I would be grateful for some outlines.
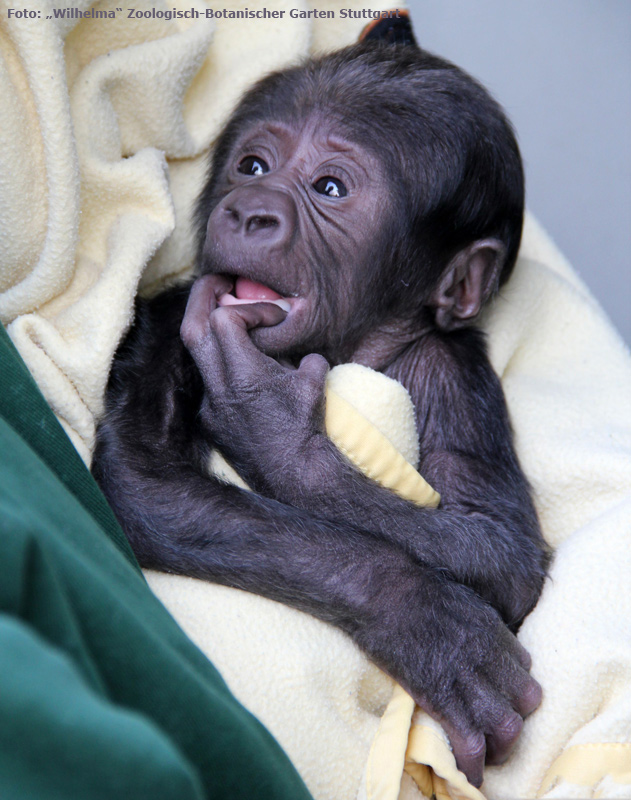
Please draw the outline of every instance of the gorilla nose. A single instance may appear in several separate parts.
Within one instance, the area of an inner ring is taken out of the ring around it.
[[[260,187],[242,187],[232,191],[211,216],[208,226],[214,226],[216,235],[220,239],[226,236],[233,240],[240,240],[245,244],[266,244],[270,246],[279,246],[289,241],[296,226],[296,214],[293,202],[287,194],[277,190]]]

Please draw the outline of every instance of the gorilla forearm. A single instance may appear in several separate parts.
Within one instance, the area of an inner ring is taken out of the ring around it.
[[[249,306],[247,312],[223,309],[208,327],[208,315],[197,317],[198,301],[204,309],[212,299],[213,278],[206,278],[196,286],[186,317],[186,340],[204,379],[205,393],[199,420],[209,443],[218,445],[256,491],[335,522],[361,529],[404,548],[417,562],[442,570],[472,588],[499,610],[510,627],[516,627],[537,601],[545,573],[546,553],[526,480],[516,459],[502,389],[488,362],[482,340],[473,330],[442,338],[429,333],[404,352],[387,370],[408,388],[415,404],[420,432],[421,473],[442,494],[440,509],[421,509],[361,476],[324,435],[322,417],[325,364],[316,361],[311,370],[283,368],[256,350],[246,336],[244,327],[257,320],[257,307]],[[212,331],[213,347],[207,347],[208,331]]]
[[[407,560],[390,547],[368,540],[351,529],[335,526],[277,502],[206,477],[192,465],[169,463],[165,457],[154,452],[154,468],[145,471],[130,452],[122,459],[127,446],[115,433],[104,430],[94,462],[94,472],[109,502],[120,520],[142,566],[202,578],[260,594],[309,612],[352,633],[365,613],[360,607],[360,599],[378,593],[377,578],[370,574],[373,555],[378,551],[384,573],[396,563],[403,566]],[[369,558],[367,564],[362,565],[362,557]]]
[[[356,527],[401,547],[420,563],[443,570],[454,579],[468,585],[495,607],[509,626],[515,629],[537,601],[545,575],[547,561],[535,513],[528,513],[529,499],[512,492],[506,486],[480,485],[476,475],[478,463],[456,456],[438,454],[436,460],[441,462],[440,475],[429,467],[431,459],[427,458],[423,473],[433,486],[447,486],[452,468],[460,479],[471,475],[471,495],[453,500],[447,491],[438,509],[420,508],[366,479],[337,452],[330,452],[317,468],[312,458],[303,486],[312,487],[300,492],[294,484],[283,491],[281,487],[273,496],[328,519]],[[480,489],[482,496],[474,496],[474,488]]]

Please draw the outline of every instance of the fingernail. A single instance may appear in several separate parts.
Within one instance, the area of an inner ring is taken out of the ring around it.
[[[270,301],[275,304],[280,308],[286,312],[289,312],[291,309],[291,305],[287,300],[281,299]]]

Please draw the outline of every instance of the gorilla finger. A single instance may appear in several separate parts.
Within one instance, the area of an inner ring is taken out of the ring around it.
[[[208,321],[212,312],[216,307],[216,275],[206,275],[195,281],[191,289],[187,303],[183,320],[180,329],[180,337],[188,349],[192,348],[208,329]]]
[[[223,336],[236,335],[238,339],[242,338],[239,333],[258,327],[272,327],[283,321],[287,317],[287,312],[271,302],[258,302],[252,303],[223,306],[216,309],[213,316],[219,334]]]
[[[526,673],[526,679],[523,685],[515,694],[512,698],[512,702],[513,706],[520,715],[525,718],[533,712],[540,705],[543,696],[542,687],[533,677]]]
[[[493,724],[487,735],[486,743],[487,747],[486,758],[487,763],[496,765],[504,762],[509,756],[520,734],[523,727],[523,720],[521,716],[511,709],[507,707],[498,719]]]
[[[301,359],[298,369],[299,373],[306,378],[318,388],[323,387],[329,370],[329,365],[325,358],[317,354],[310,354]]]
[[[480,675],[484,675],[490,686],[496,691],[504,696],[521,717],[526,717],[538,707],[542,699],[542,690],[540,685],[519,662],[519,653],[515,657],[512,653],[505,653],[502,658],[496,660],[480,670]],[[520,646],[523,653],[527,652]]]
[[[480,671],[459,675],[454,685],[455,695],[460,698],[465,713],[451,718],[456,720],[465,719],[468,727],[486,737],[486,755],[488,763],[498,764],[506,760],[510,754],[518,738],[523,726],[523,719],[512,703],[506,691],[506,683],[511,684],[517,672],[519,685],[523,687],[523,677],[530,681],[530,676],[509,657],[503,657],[500,663],[504,661],[504,668],[500,666],[488,676]]]
[[[260,351],[255,345],[248,334],[248,330],[255,327],[275,325],[285,317],[285,312],[276,306],[269,303],[257,303],[219,307],[213,313],[210,320],[210,329],[215,338],[217,346],[220,350],[226,372],[242,384],[258,383],[265,371],[283,372],[287,370],[271,358]]]
[[[483,780],[483,774],[486,752],[486,741],[483,733],[472,728],[458,729],[449,722],[443,719],[442,724],[449,738],[458,769],[463,772],[472,785],[479,788]]]
[[[217,301],[222,296],[229,292],[232,288],[234,282],[221,274],[209,274],[202,276],[206,279],[208,279],[213,288]]]
[[[514,642],[512,650],[514,656],[523,668],[527,671],[529,671],[532,665],[532,659],[529,653],[523,645],[514,636]]]

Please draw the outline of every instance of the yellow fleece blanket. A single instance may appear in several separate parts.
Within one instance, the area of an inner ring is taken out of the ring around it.
[[[493,362],[508,397],[520,458],[533,486],[546,537],[557,552],[541,601],[519,634],[533,657],[533,672],[544,688],[544,702],[528,722],[510,761],[487,770],[481,793],[462,783],[441,732],[334,628],[264,599],[196,581],[153,575],[150,580],[186,629],[212,657],[237,695],[269,726],[291,756],[318,800],[412,798],[435,793],[437,797],[512,798],[631,798],[631,365],[628,351],[577,276],[537,225],[529,218],[515,275],[484,317]],[[290,18],[289,9],[311,10],[306,0],[266,0],[265,8],[286,12],[283,19],[206,20],[203,0],[134,2],[135,9],[197,10],[198,19],[129,18],[110,1],[73,0],[76,10],[107,12],[105,16],[55,18],[56,3],[39,0],[37,20],[7,14],[34,7],[20,0],[0,0],[0,317],[83,459],[89,460],[109,366],[117,342],[130,321],[136,288],[150,289],[191,268],[194,256],[189,214],[205,172],[205,154],[242,90],[257,76],[320,49],[340,46],[356,40],[366,20]],[[406,412],[393,410],[401,391],[388,385],[382,395],[387,417],[403,420]],[[317,10],[364,9],[357,0],[341,3],[321,0]],[[407,435],[384,434],[413,462]],[[221,7],[242,10],[248,3],[228,0]]]

